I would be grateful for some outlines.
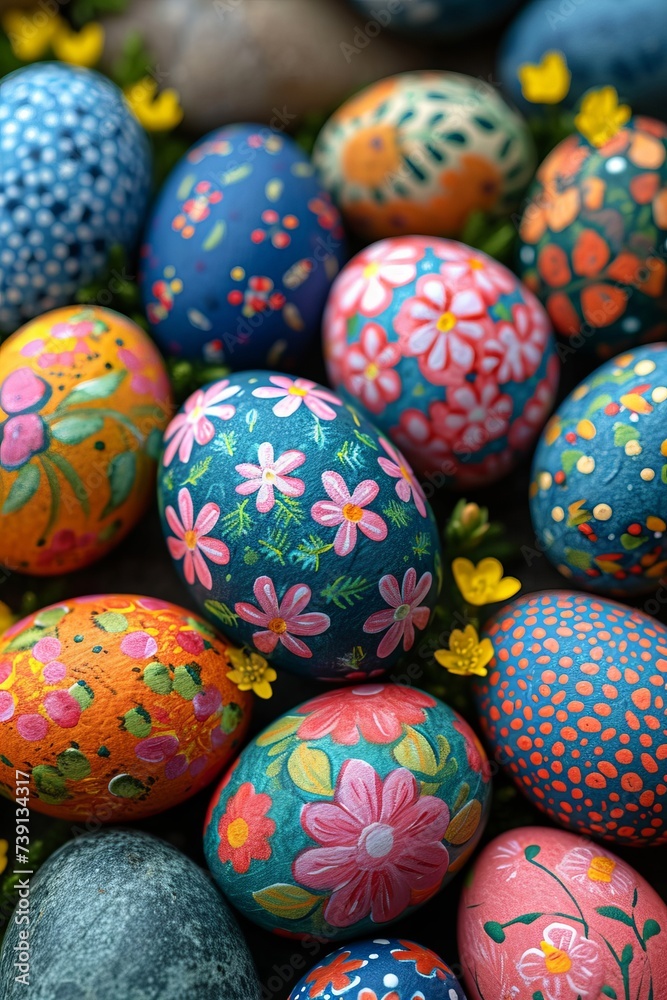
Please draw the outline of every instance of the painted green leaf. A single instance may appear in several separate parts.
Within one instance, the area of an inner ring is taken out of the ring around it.
[[[194,664],[190,664],[183,666],[177,666],[174,672],[173,688],[179,695],[189,701],[192,700],[202,687],[200,674]]]
[[[177,190],[176,197],[178,201],[185,201],[188,197],[196,180],[196,174],[186,174],[184,178],[181,181]]]
[[[222,713],[220,724],[220,728],[224,733],[228,735],[234,732],[241,722],[244,714],[242,708],[233,702],[225,706]]]
[[[579,550],[570,548],[566,548],[564,551],[565,561],[580,569],[586,570],[590,568],[592,563],[592,558],[590,554],[583,550]]]
[[[605,906],[597,907],[596,912],[602,916],[621,922],[629,926],[633,927],[633,918],[618,907],[610,905]]]
[[[60,605],[53,607],[44,609],[38,613],[34,620],[35,625],[44,628],[51,628],[57,625],[70,610],[67,606]]]
[[[111,794],[118,797],[127,798],[140,798],[147,790],[140,780],[126,773],[117,775],[109,782],[108,789]]]
[[[242,164],[223,173],[220,177],[220,182],[221,186],[225,186],[229,184],[236,183],[242,180],[252,172],[252,166],[249,164]]]
[[[70,747],[59,754],[56,760],[59,771],[69,780],[78,781],[88,776],[91,772],[91,767],[87,758],[81,751],[74,747]]]
[[[290,776],[295,785],[305,791],[315,795],[333,796],[331,765],[330,760],[324,751],[310,747],[306,743],[301,743],[293,750],[288,759],[287,767]]]
[[[227,605],[222,602],[213,600],[205,600],[204,607],[207,613],[216,617],[225,625],[229,627],[236,627],[238,621],[238,617]]]
[[[398,763],[410,770],[434,776],[439,768],[434,752],[430,744],[422,734],[412,727],[405,725],[405,736],[393,750],[393,754]]]
[[[611,998],[611,1000],[617,1000],[617,994],[615,990],[610,986],[606,985],[601,988],[601,992],[603,996]]]
[[[534,912],[530,913],[524,914],[516,918],[511,922],[515,923],[519,923],[527,925],[532,923],[544,915],[542,912]]]
[[[151,717],[147,710],[140,705],[124,713],[123,720],[123,727],[134,736],[138,738],[144,738],[150,735],[152,727]]]
[[[488,936],[494,941],[499,944],[505,942],[505,933],[500,923],[493,921],[489,921],[484,924],[484,929]]]
[[[567,477],[571,473],[577,462],[583,455],[582,451],[574,449],[562,451],[561,458],[561,466]]]
[[[63,455],[56,452],[50,452],[49,455],[51,461],[60,471],[70,486],[74,495],[80,504],[87,517],[90,512],[89,500],[87,491],[79,475],[71,464]]]
[[[539,855],[541,851],[541,847],[538,845],[528,845],[524,851],[524,855],[528,861],[532,861]]]
[[[60,773],[58,769],[50,765],[37,765],[32,769],[32,774],[40,799],[49,804],[59,804],[69,797],[66,786],[66,778]]]
[[[279,758],[272,760],[268,765],[265,770],[266,776],[271,777],[277,777],[281,770],[284,758],[280,756]]]
[[[109,500],[101,514],[101,520],[124,503],[131,494],[136,478],[137,464],[136,453],[129,451],[116,455],[109,463],[107,470],[110,492]]]
[[[644,544],[647,540],[647,536],[639,536],[631,535],[627,533],[623,533],[620,537],[621,546],[627,550],[633,550]]]
[[[667,484],[667,464],[666,464],[662,466],[661,473],[661,480],[663,484]]]
[[[108,611],[93,616],[93,620],[95,625],[102,630],[109,633],[123,633],[128,629],[129,625],[127,618],[119,612]]]
[[[645,942],[661,933],[661,927],[658,922],[653,919],[648,919],[643,926],[642,937]]]
[[[291,716],[286,716],[271,724],[256,740],[258,746],[267,746],[281,741],[295,732],[303,720],[303,718]]]
[[[589,405],[586,412],[588,417],[601,409],[602,409],[612,402],[612,396],[608,394],[600,394],[593,399]]]
[[[91,704],[94,698],[94,693],[91,687],[83,680],[78,680],[68,689],[68,693],[77,701],[83,711]]]
[[[121,384],[127,373],[122,369],[121,371],[110,372],[102,376],[84,382],[78,383],[61,403],[59,409],[68,408],[72,405],[110,397]]]
[[[2,509],[2,514],[10,514],[19,510],[33,497],[39,486],[41,475],[40,467],[32,463],[28,463],[21,468],[11,487]]]
[[[633,959],[634,952],[631,944],[626,944],[623,949],[621,956],[621,963],[624,965],[630,965]]]
[[[618,447],[624,447],[629,441],[639,439],[640,435],[635,426],[618,423],[614,425],[614,444]]]
[[[82,416],[71,414],[60,419],[52,424],[51,431],[54,438],[62,443],[70,445],[78,444],[93,434],[98,433],[104,427],[104,418],[98,415]]]
[[[153,691],[158,694],[169,694],[172,689],[172,682],[169,670],[166,666],[160,663],[155,662],[148,665],[144,670],[143,677],[144,683]]]
[[[218,245],[224,237],[226,227],[224,220],[218,220],[213,227],[203,243],[201,248],[205,251],[209,251]]]
[[[23,631],[13,638],[6,647],[6,651],[17,651],[31,648],[36,642],[44,636],[44,629],[36,627],[32,627]]]
[[[261,907],[274,915],[285,919],[298,920],[308,915],[319,902],[321,897],[316,896],[299,887],[287,884],[278,883],[267,887],[252,894],[254,899]]]

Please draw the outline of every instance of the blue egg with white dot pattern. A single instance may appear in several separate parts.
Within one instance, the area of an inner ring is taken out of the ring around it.
[[[114,83],[91,70],[59,63],[39,63],[15,71],[0,82],[0,340],[34,316],[73,302],[78,291],[104,274],[110,249],[118,244],[128,253],[135,247],[147,207],[151,180],[151,158],[148,138]]]

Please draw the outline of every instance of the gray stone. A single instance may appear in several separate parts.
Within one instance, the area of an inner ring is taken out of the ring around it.
[[[140,831],[111,829],[71,840],[49,858],[31,881],[29,900],[29,986],[16,981],[16,946],[25,945],[18,935],[27,925],[17,923],[19,906],[11,918],[0,955],[1,1000],[254,1000],[259,1000],[260,988],[248,949],[235,920],[208,875],[169,844]]]

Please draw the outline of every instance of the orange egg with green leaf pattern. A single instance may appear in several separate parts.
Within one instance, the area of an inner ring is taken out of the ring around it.
[[[171,412],[171,394],[165,366],[150,338],[130,319],[98,306],[73,306],[46,313],[22,327],[0,347],[0,564],[13,571],[44,575],[59,574],[80,568],[103,556],[132,528],[150,501],[154,487],[155,466],[154,457]]]
[[[252,695],[241,691],[228,677],[243,655],[196,615],[162,600],[132,595],[100,595],[72,599],[36,612],[4,632],[0,645],[0,792],[14,799],[16,774],[29,778],[30,809],[82,823],[119,822],[155,814],[191,796],[214,778],[238,748],[248,727]]]

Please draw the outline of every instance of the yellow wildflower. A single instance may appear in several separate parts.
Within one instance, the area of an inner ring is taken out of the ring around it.
[[[499,560],[493,557],[488,557],[481,560],[476,566],[469,560],[465,558],[455,558],[452,563],[452,571],[457,585],[466,602],[475,606],[479,606],[507,600],[516,594],[521,588],[521,583],[517,578],[503,576],[503,567]]]
[[[252,690],[257,696],[263,699],[269,699],[272,695],[271,683],[277,679],[277,673],[267,662],[264,658],[257,653],[252,651],[229,649],[229,656],[235,668],[226,675],[242,692]]]
[[[5,603],[0,601],[0,635],[13,624],[16,619],[16,617]]]
[[[434,655],[437,662],[451,673],[464,676],[473,675],[484,676],[488,673],[486,667],[494,655],[493,644],[488,637],[480,641],[475,627],[470,623],[462,630],[454,629],[451,633],[449,641],[449,649],[442,649],[435,651]]]
[[[606,86],[585,95],[581,103],[581,110],[575,118],[575,125],[579,132],[594,146],[601,147],[614,137],[630,118],[632,109],[627,105],[619,105],[617,90],[611,86]]]
[[[103,52],[105,36],[103,26],[96,22],[91,22],[85,25],[78,33],[72,30],[67,23],[61,20],[60,24],[52,40],[52,46],[54,53],[59,60],[70,64],[87,67],[95,66],[99,61]]]
[[[0,875],[4,872],[7,866],[8,862],[8,856],[7,858],[9,844],[7,840],[0,839]]]
[[[2,26],[8,37],[14,55],[19,59],[25,62],[32,62],[40,58],[46,53],[61,22],[61,18],[45,10],[37,9],[33,11],[24,12],[16,9],[10,9],[2,15]]]
[[[570,88],[571,76],[564,55],[556,50],[545,52],[539,64],[524,64],[518,68],[518,75],[521,85],[523,97],[529,102],[539,104],[558,104],[565,98]]]
[[[181,121],[183,117],[183,110],[180,105],[179,96],[176,90],[169,88],[157,94],[157,80],[147,76],[125,90],[125,96],[135,116],[147,131],[167,131],[176,127]]]

